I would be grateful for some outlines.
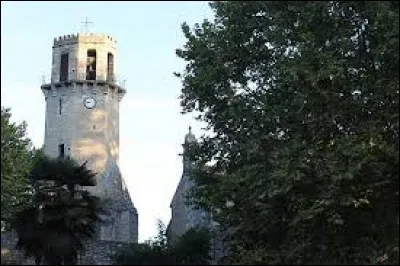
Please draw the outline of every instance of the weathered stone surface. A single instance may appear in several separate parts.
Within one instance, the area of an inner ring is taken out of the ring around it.
[[[45,154],[51,157],[56,157],[60,155],[60,145],[64,146],[64,156],[69,156],[81,163],[87,162],[87,167],[96,173],[97,186],[85,188],[92,193],[101,198],[108,213],[105,218],[106,222],[99,225],[99,240],[130,242],[134,243],[138,241],[138,214],[132,202],[119,169],[119,104],[126,91],[115,83],[115,67],[116,41],[108,35],[88,33],[88,34],[67,35],[55,39],[53,47],[51,83],[42,85],[42,90],[45,96],[46,102],[45,136],[43,148]],[[95,50],[95,80],[87,80],[86,75],[89,50]],[[68,54],[68,67],[62,68],[61,54]],[[65,81],[60,79],[62,69],[67,69],[68,75]],[[85,106],[84,101],[89,98],[94,101],[94,106],[90,107]],[[108,60],[110,53],[113,58],[110,62]]]
[[[107,59],[108,53],[112,53],[115,58],[116,52],[116,41],[107,35],[90,33],[89,34],[69,35],[65,35],[60,37],[54,41],[52,63],[52,83],[58,82],[60,78],[60,74],[61,54],[65,53],[69,53],[69,76],[71,80],[77,79],[84,80],[86,76],[86,57],[88,49],[95,49],[97,55],[96,80],[107,80]],[[116,70],[114,65],[114,74]]]

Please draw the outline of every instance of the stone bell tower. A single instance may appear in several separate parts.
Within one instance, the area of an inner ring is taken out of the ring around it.
[[[132,203],[118,166],[119,156],[119,103],[126,92],[125,87],[116,81],[114,60],[116,53],[116,42],[112,37],[101,34],[88,33],[84,34],[69,35],[56,38],[53,44],[51,80],[41,86],[46,102],[44,153],[51,157],[65,157],[69,156],[81,163],[88,161],[87,166],[96,173],[97,186],[86,189],[102,199],[109,214],[105,218],[105,222],[100,225],[99,236],[100,240],[111,240],[125,242],[137,242],[138,234],[138,217],[137,212]]]

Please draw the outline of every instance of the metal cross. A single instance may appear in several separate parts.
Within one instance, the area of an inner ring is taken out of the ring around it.
[[[89,19],[87,17],[84,19],[86,20],[81,23],[85,24],[85,31],[87,34],[88,30],[88,24],[92,24],[92,22],[87,20]]]

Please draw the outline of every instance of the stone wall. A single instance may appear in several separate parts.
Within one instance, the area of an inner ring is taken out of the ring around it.
[[[106,82],[108,70],[108,53],[114,55],[113,69],[115,74],[115,65],[116,41],[106,34],[91,34],[69,35],[60,37],[54,41],[52,65],[52,84],[43,84],[41,88],[45,96],[46,106],[45,135],[43,150],[45,154],[51,157],[58,157],[60,145],[64,150],[64,156],[70,156],[80,163],[87,162],[87,167],[96,173],[96,186],[85,188],[92,194],[99,197],[104,201],[108,202],[105,208],[109,213],[104,219],[108,222],[100,226],[99,236],[101,240],[110,241],[137,242],[138,229],[137,212],[129,196],[122,196],[127,193],[118,165],[119,155],[119,104],[125,93],[125,89],[117,86],[112,82]],[[87,53],[89,49],[96,49],[96,81],[86,81],[86,73]],[[64,52],[69,54],[69,63],[68,68],[69,74],[67,82],[60,82],[60,72],[61,56]],[[95,106],[91,108],[86,108],[83,103],[88,96],[95,101]]]
[[[116,51],[116,41],[106,34],[89,34],[69,35],[60,37],[54,41],[52,60],[52,84],[42,84],[42,90],[45,96],[46,106],[44,153],[51,157],[57,157],[59,153],[59,145],[63,144],[65,156],[70,156],[81,163],[88,161],[87,167],[97,173],[97,185],[87,189],[92,193],[102,198],[114,198],[121,194],[122,186],[121,176],[113,169],[118,168],[119,152],[119,104],[125,93],[125,89],[117,86],[112,82],[106,82],[108,70],[108,54],[111,53],[114,57],[113,64],[113,72],[116,73],[115,55]],[[96,81],[86,81],[87,50],[96,49]],[[64,52],[69,54],[68,74],[68,82],[60,82],[60,72],[61,56]],[[84,107],[84,100],[89,97],[95,101],[95,106],[91,109]],[[106,185],[105,175],[110,177]]]
[[[124,247],[129,244],[125,243],[112,241],[90,241],[85,245],[85,249],[78,257],[78,265],[111,265],[112,261],[112,255],[119,249]],[[11,232],[1,232],[1,248],[2,264],[5,262],[12,261],[20,265],[35,265],[34,260],[32,259],[24,259],[23,252],[15,250],[15,246],[17,239],[15,233]]]
[[[114,193],[111,198],[120,194],[122,187],[121,180],[114,179],[106,185],[104,178],[106,176],[121,178],[113,168],[118,168],[119,142],[119,112],[118,108],[119,104],[119,93],[107,84],[98,84],[91,86],[84,84],[74,84],[57,88],[52,86],[51,90],[44,89],[46,104],[46,115],[44,149],[45,154],[51,157],[57,157],[59,152],[59,145],[64,143],[65,156],[70,156],[82,163],[88,161],[87,167],[98,173],[97,178],[97,185],[95,189],[89,189],[93,193],[101,197],[105,194]],[[87,109],[84,105],[84,100],[88,97],[93,98],[96,102],[96,106],[92,109]],[[109,175],[113,171],[116,175]],[[60,106],[62,107],[61,114],[59,110]]]
[[[79,265],[112,265],[112,257],[118,249],[125,247],[130,244],[120,242],[110,241],[92,241],[87,243],[85,250],[79,257]]]
[[[86,57],[88,49],[92,49],[96,50],[96,80],[107,80],[107,61],[108,53],[112,53],[115,59],[116,51],[116,41],[109,36],[98,34],[89,33],[89,34],[68,35],[59,37],[60,38],[54,40],[53,50],[52,69],[51,79],[53,83],[59,81],[60,77],[60,62],[61,54],[65,53],[69,53],[69,67],[68,71],[69,75],[69,79],[85,79],[86,75]],[[115,70],[115,63],[114,66],[114,74]]]

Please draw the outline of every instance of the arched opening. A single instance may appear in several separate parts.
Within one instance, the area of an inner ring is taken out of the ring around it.
[[[96,80],[96,50],[92,49],[91,49],[87,51],[87,57],[86,74],[86,80]]]
[[[107,81],[113,81],[115,80],[114,73],[114,57],[112,53],[108,53],[107,60]]]

